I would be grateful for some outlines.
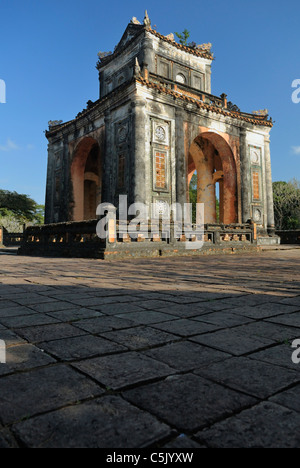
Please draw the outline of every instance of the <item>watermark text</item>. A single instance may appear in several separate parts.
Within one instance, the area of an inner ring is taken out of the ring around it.
[[[295,350],[292,355],[292,362],[295,364],[299,364],[300,362],[300,339],[296,339],[298,340],[294,340],[292,344],[292,348],[295,349]]]
[[[184,240],[186,249],[202,249],[204,242],[204,203],[196,203],[194,216],[192,211],[193,207],[191,203],[184,203],[183,206],[178,203],[170,204],[166,201],[161,201],[147,205],[142,203],[134,203],[128,206],[126,194],[119,197],[119,204],[118,208],[109,203],[103,203],[98,206],[96,215],[101,218],[97,225],[97,234],[100,239],[105,239],[109,238],[116,239],[117,235],[137,240],[140,238],[146,239],[153,238],[161,238],[168,240],[175,238]],[[193,218],[196,223],[192,222]]]
[[[0,364],[6,364],[6,345],[4,341],[2,340],[0,340]]]
[[[5,104],[6,102],[6,84],[4,80],[0,79],[0,104]]]
[[[295,79],[292,83],[292,87],[294,90],[291,97],[294,104],[299,104],[300,102],[300,79]]]

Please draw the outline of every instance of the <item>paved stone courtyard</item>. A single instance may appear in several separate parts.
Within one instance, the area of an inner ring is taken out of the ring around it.
[[[238,447],[300,447],[300,365],[293,364],[291,341],[300,338],[300,249],[268,250],[260,254],[187,258],[133,260],[113,263],[93,260],[47,259],[0,255],[0,339],[5,341],[7,349],[7,364],[0,364],[0,447],[46,447],[163,448]]]

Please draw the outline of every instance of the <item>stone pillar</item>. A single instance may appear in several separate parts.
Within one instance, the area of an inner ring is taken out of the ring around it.
[[[241,182],[242,204],[242,222],[245,223],[250,219],[251,215],[251,176],[250,159],[247,145],[246,134],[246,130],[241,128],[240,133],[240,154]]]
[[[273,196],[272,175],[271,168],[270,145],[270,141],[269,137],[265,137],[264,151],[265,157],[265,165],[266,183],[267,205],[267,225],[268,233],[275,236],[275,228],[274,211]]]
[[[48,153],[47,176],[46,188],[45,211],[45,224],[49,224],[54,222],[54,195],[55,189],[54,160],[54,152],[50,143],[48,146]]]
[[[175,139],[175,148],[176,170],[176,202],[181,205],[183,211],[184,205],[188,201],[187,196],[188,185],[187,180],[187,166],[185,153],[184,130],[184,111],[180,108],[176,108]]]
[[[105,175],[103,178],[103,201],[107,202],[112,203],[114,202],[113,197],[113,186],[112,188],[113,180],[112,174],[113,160],[112,162],[113,154],[113,130],[111,122],[111,115],[110,111],[106,111],[105,114],[105,152],[103,162],[103,172]]]
[[[132,103],[132,116],[133,128],[132,137],[133,157],[134,159],[133,164],[134,176],[132,182],[134,185],[133,190],[134,198],[133,202],[147,203],[147,190],[149,189],[146,182],[147,176],[146,178],[147,160],[149,163],[149,157],[146,156],[145,152],[146,130],[146,100],[138,96]]]
[[[61,192],[60,215],[60,222],[66,222],[70,221],[70,209],[69,202],[70,184],[70,180],[69,176],[70,172],[70,160],[68,156],[69,152],[68,145],[68,139],[66,135],[64,139],[63,151],[61,157]]]

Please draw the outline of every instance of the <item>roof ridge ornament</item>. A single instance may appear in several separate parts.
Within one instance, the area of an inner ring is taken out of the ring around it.
[[[200,44],[196,45],[196,49],[208,52],[209,54],[211,51],[212,47],[212,43],[202,43],[204,44]]]
[[[107,52],[103,52],[102,51],[98,52],[97,56],[98,56],[100,60],[109,56],[112,55],[112,51]]]
[[[135,63],[134,72],[134,76],[137,77],[141,76],[141,68],[137,57],[136,56]]]
[[[173,33],[171,33],[165,36],[168,40],[169,40],[173,42],[175,41],[175,37]]]
[[[269,114],[269,113],[268,109],[264,109],[260,110],[254,111],[252,113],[255,115],[267,117]]]
[[[141,25],[140,21],[137,21],[139,20],[135,17],[132,17],[131,22],[131,24]]]
[[[61,125],[63,122],[63,120],[50,120],[48,123],[49,129],[56,126]]]
[[[149,27],[151,26],[151,21],[148,14],[147,10],[145,10],[145,14],[144,23],[143,22],[144,26]]]

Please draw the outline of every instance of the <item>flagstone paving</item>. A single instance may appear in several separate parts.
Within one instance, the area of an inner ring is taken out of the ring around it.
[[[0,339],[6,343],[6,364],[0,363],[0,448],[19,447],[73,447],[190,449],[224,447],[300,447],[300,364],[292,363],[292,342],[300,337],[300,248],[279,250],[270,249],[258,254],[177,258],[141,259],[110,263],[96,260],[30,258],[1,253],[0,284]]]

